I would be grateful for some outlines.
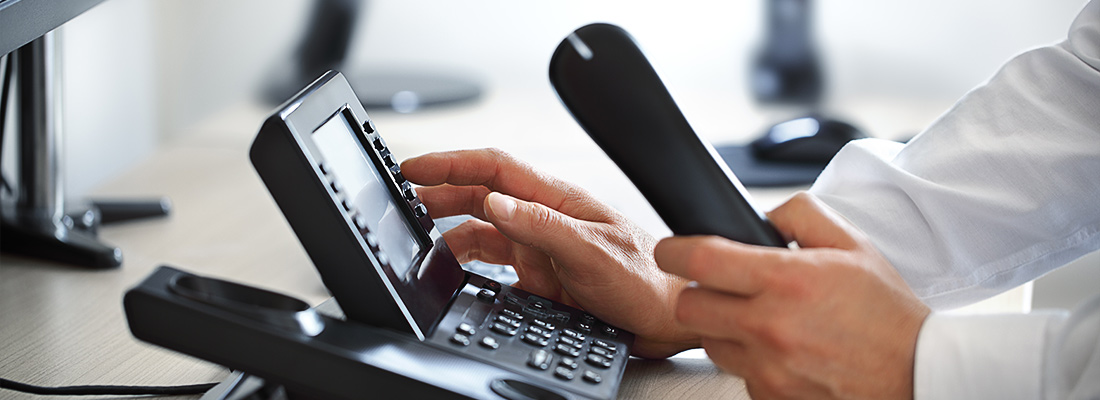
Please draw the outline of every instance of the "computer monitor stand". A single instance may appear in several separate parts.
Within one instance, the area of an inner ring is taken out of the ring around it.
[[[281,103],[328,70],[342,71],[356,91],[363,106],[372,111],[391,110],[402,113],[407,113],[433,107],[466,103],[478,99],[482,93],[481,84],[472,79],[439,67],[421,66],[395,66],[391,68],[368,68],[366,72],[348,68],[347,54],[352,50],[351,42],[367,2],[362,0],[317,0],[314,4],[305,32],[290,65],[280,67],[265,90],[264,97],[271,103]]]
[[[117,247],[103,243],[97,237],[96,230],[100,223],[168,214],[168,202],[162,199],[146,202],[110,202],[97,205],[94,201],[89,209],[66,214],[66,210],[61,152],[62,146],[62,131],[60,126],[60,89],[58,76],[59,60],[54,51],[54,33],[51,31],[10,53],[9,68],[14,67],[14,116],[18,142],[17,185],[5,188],[14,201],[5,201],[0,209],[0,252],[14,253],[92,268],[113,268],[121,265],[123,252]]]

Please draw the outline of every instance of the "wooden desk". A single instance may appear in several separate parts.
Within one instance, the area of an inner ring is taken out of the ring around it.
[[[227,375],[225,368],[136,341],[129,332],[121,307],[122,294],[160,265],[169,264],[197,273],[246,283],[286,293],[316,304],[329,297],[306,255],[246,158],[248,146],[268,109],[244,105],[194,127],[193,134],[169,144],[135,168],[98,188],[95,194],[105,197],[169,196],[173,203],[172,215],[164,219],[127,223],[101,228],[100,238],[124,249],[124,262],[121,270],[91,271],[8,255],[0,255],[0,377],[36,385],[53,386],[97,384],[146,385],[171,385],[222,381]],[[410,115],[380,114],[372,115],[396,154],[402,158],[428,151],[493,146],[508,150],[544,169],[578,182],[660,235],[663,225],[631,185],[588,139],[553,98],[520,99],[492,94],[482,104]],[[721,373],[707,359],[684,357],[661,361],[631,360],[620,393],[623,398],[747,398],[742,379]],[[783,198],[789,190],[763,192],[765,197]],[[0,398],[24,397],[16,392],[0,391]]]

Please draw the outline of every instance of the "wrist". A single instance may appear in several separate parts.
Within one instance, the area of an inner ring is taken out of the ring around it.
[[[701,336],[684,328],[675,318],[675,309],[680,293],[689,285],[689,280],[673,275],[659,272],[658,281],[654,286],[662,288],[657,308],[653,310],[661,318],[654,318],[651,313],[648,329],[636,332],[637,336],[632,354],[644,358],[666,358],[686,350],[702,347]]]

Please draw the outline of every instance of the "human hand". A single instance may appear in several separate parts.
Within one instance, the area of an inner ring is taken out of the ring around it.
[[[445,233],[444,238],[460,262],[474,260],[515,266],[519,281],[516,286],[539,295],[579,307],[607,322],[632,332],[637,336],[632,353],[642,357],[662,358],[699,345],[698,336],[689,333],[673,321],[674,298],[688,282],[657,269],[653,254],[655,239],[609,207],[599,202],[583,189],[537,171],[514,157],[495,149],[431,153],[407,160],[402,165],[402,174],[411,181],[424,186],[416,191],[434,218],[467,214],[477,217]]]
[[[656,259],[661,269],[698,282],[680,293],[675,317],[686,328],[702,336],[702,344],[713,361],[724,370],[744,378],[752,398],[849,398],[912,399],[913,362],[917,335],[929,311],[869,240],[857,229],[810,194],[800,193],[768,215],[777,228],[801,247],[793,250],[747,245],[715,237],[675,237],[662,240],[656,248]]]

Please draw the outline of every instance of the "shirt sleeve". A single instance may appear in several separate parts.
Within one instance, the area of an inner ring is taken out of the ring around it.
[[[1100,0],[1087,3],[1063,43],[1026,52],[1010,61],[991,80],[971,92],[907,145],[872,139],[852,142],[837,155],[810,190],[866,233],[920,298],[935,309],[951,308],[985,298],[1033,279],[1050,270],[1100,248]],[[914,397],[918,399],[961,398],[1036,399],[1100,399],[1100,299],[1098,295],[1074,311],[1003,315],[954,315],[938,311],[927,317],[917,340],[914,370]]]
[[[1063,311],[1045,311],[1026,314],[970,315],[932,314],[925,322],[919,335],[914,370],[914,399],[1100,399],[1100,296],[1096,296],[1070,314]]]
[[[1091,1],[1077,17],[1065,42],[1023,53],[1010,61],[987,82],[969,93],[907,145],[876,139],[856,140],[841,150],[809,190],[865,232],[921,299],[935,309],[951,308],[980,300],[1022,284],[1100,247],[1100,60],[1100,1]]]

